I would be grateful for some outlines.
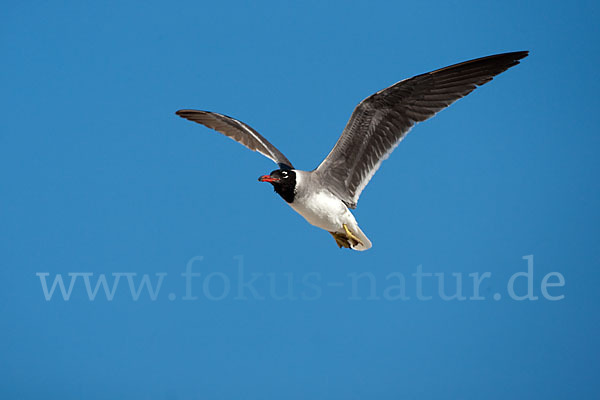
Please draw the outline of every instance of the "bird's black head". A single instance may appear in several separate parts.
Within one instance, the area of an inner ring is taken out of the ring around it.
[[[272,184],[275,190],[286,202],[291,203],[294,201],[296,184],[296,174],[294,170],[290,169],[280,169],[271,172],[270,175],[263,175],[257,179],[261,182],[268,182]]]

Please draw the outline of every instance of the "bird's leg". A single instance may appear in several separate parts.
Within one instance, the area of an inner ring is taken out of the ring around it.
[[[351,248],[351,246],[347,239],[342,235],[336,232],[329,232],[334,238],[339,248]]]
[[[340,239],[337,233],[333,232],[329,232],[334,238],[339,248],[341,248],[343,247],[343,243]]]
[[[347,239],[350,241],[357,242],[352,244],[354,245],[359,244],[363,245],[362,241],[350,231],[346,224],[343,224],[343,227],[346,233]]]

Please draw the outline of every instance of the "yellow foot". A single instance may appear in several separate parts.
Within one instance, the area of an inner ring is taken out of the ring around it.
[[[348,241],[354,242],[356,242],[351,244],[354,246],[358,245],[356,244],[364,245],[361,240],[350,231],[346,224],[343,224],[343,227],[346,233],[346,234]]]
[[[334,238],[339,248],[351,248],[351,245],[347,238],[343,235],[339,233],[335,232],[329,232]]]

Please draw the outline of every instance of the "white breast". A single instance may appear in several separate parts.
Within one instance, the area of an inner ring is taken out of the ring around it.
[[[296,195],[292,204],[287,203],[311,224],[327,231],[345,234],[344,224],[363,242],[352,246],[353,249],[362,251],[371,248],[371,242],[362,231],[359,227],[353,215],[344,203],[338,198],[325,188],[319,187],[311,181],[311,177],[308,172],[295,170],[296,174]]]
[[[344,203],[330,192],[325,189],[318,190],[315,192],[308,190],[303,186],[303,173],[297,173],[302,171],[296,171],[297,188],[297,192],[295,200],[290,206],[307,220],[311,224],[331,232],[343,231],[342,224],[353,225],[357,224],[354,217]]]

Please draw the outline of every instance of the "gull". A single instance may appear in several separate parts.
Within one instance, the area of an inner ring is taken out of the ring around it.
[[[382,163],[391,153],[416,123],[428,119],[457,100],[469,94],[476,88],[490,81],[497,75],[518,64],[520,60],[528,55],[528,50],[493,55],[464,62],[405,79],[371,95],[357,105],[336,144],[328,155],[317,168],[311,171],[296,169],[292,164],[277,148],[250,126],[234,118],[214,112],[186,109],[177,111],[176,115],[210,128],[269,158],[280,167],[267,175],[259,176],[258,181],[271,183],[274,190],[288,204],[311,224],[329,232],[335,240],[338,247],[362,251],[372,248],[372,243],[362,231],[350,209],[355,209],[362,192]]]

